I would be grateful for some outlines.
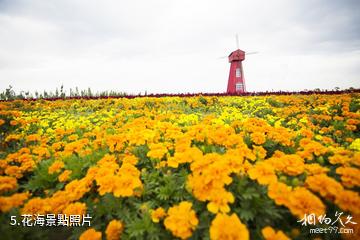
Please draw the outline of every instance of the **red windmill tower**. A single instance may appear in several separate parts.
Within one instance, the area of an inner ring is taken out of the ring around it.
[[[231,63],[230,67],[228,83],[227,88],[227,93],[233,94],[236,93],[244,93],[246,92],[246,88],[244,74],[242,63],[242,61],[246,59],[245,58],[245,52],[239,49],[238,39],[238,35],[236,35],[237,50],[233,51],[228,57],[230,63]],[[254,54],[258,52],[252,52],[250,53],[246,53],[247,54]]]

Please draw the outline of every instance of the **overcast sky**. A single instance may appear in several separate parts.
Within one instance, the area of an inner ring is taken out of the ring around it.
[[[360,0],[300,0],[296,1],[280,0],[265,1],[255,0],[224,0],[220,1],[202,0],[138,0],[126,1],[64,0],[0,0],[0,91],[11,85],[17,90],[53,90],[63,84],[66,89],[77,87],[81,89],[90,87],[93,91],[112,90],[134,93],[144,92],[153,93],[226,92],[230,63],[225,59],[218,59],[236,49],[235,34],[239,35],[239,48],[247,52],[256,51],[260,53],[247,56],[243,64],[246,83],[248,91],[322,89],[360,87]]]

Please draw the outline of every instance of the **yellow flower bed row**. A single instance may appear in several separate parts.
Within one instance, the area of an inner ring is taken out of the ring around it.
[[[36,101],[13,101],[0,103],[0,224],[8,226],[12,215],[20,220],[21,214],[30,214],[35,217],[42,214],[91,215],[91,227],[68,226],[68,232],[62,233],[64,238],[95,239],[189,239],[330,239],[333,235],[327,233],[311,235],[308,226],[302,226],[301,221],[306,215],[327,216],[334,218],[334,214],[342,213],[341,219],[354,232],[340,236],[347,239],[359,239],[360,213],[360,94],[344,95],[308,95],[245,97],[178,97],[119,99]],[[29,236],[36,239],[48,236],[62,228],[33,228],[29,230],[20,226],[4,227],[4,238],[14,239]]]

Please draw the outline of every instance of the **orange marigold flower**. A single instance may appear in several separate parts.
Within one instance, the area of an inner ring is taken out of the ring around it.
[[[353,191],[347,190],[343,190],[336,195],[335,204],[345,211],[350,211],[351,213],[355,215],[359,215],[360,213],[360,207],[359,209],[360,203],[360,197],[358,193]]]
[[[138,161],[138,158],[136,156],[132,155],[125,155],[123,159],[121,160],[125,163],[130,163],[128,164],[136,165]]]
[[[165,228],[171,231],[173,235],[182,239],[186,239],[190,237],[192,235],[192,231],[195,230],[195,229],[199,222],[195,212],[192,208],[192,203],[185,201],[184,201],[180,203],[180,204],[170,208],[168,211],[168,215],[165,219],[164,222]]]
[[[342,185],[334,179],[330,177],[325,174],[317,174],[319,175],[309,176],[307,177],[305,183],[307,187],[308,188],[313,191],[318,193],[322,196],[328,199],[333,200],[339,192],[341,192],[343,189]]]
[[[102,238],[102,233],[95,230],[96,229],[91,228],[83,232],[80,236],[79,240],[101,240]]]
[[[24,206],[21,210],[21,213],[24,214],[45,214],[51,211],[51,207],[47,199],[44,199],[37,197],[30,199]]]
[[[350,167],[339,167],[336,169],[336,173],[342,176],[341,177],[341,178],[343,185],[350,188],[355,187],[359,187],[360,185],[360,170],[356,168]]]
[[[153,222],[158,223],[160,220],[161,219],[166,216],[166,214],[165,210],[161,207],[157,208],[156,210],[152,210],[151,213],[151,217]]]
[[[275,181],[277,182],[275,182],[271,183],[268,187],[268,196],[272,199],[274,200],[277,205],[282,205],[286,203],[289,195],[291,193],[292,189],[292,188],[284,183]]]
[[[6,191],[13,190],[17,187],[17,179],[15,177],[5,176],[0,176],[0,192]]]
[[[58,176],[58,180],[61,182],[64,182],[68,180],[70,175],[71,175],[72,171],[70,170],[66,170]]]
[[[59,150],[65,146],[65,143],[63,142],[56,142],[52,144],[52,148],[54,151],[58,151]]]
[[[56,173],[54,172],[59,172],[64,166],[64,162],[60,161],[55,161],[48,169],[48,173],[51,174]]]
[[[360,124],[360,120],[356,119],[348,119],[347,122],[347,124],[353,125],[357,125]]]
[[[16,193],[12,195],[7,197],[0,197],[0,212],[6,212],[10,211],[13,207],[18,207],[22,205],[23,205],[24,201],[27,200],[30,195],[29,193]]]
[[[311,164],[305,164],[305,172],[309,175],[326,174],[329,170],[328,168],[324,167],[317,163],[313,163]]]
[[[32,152],[34,152],[32,153],[38,155],[39,159],[43,158],[47,158],[50,157],[50,153],[48,149],[45,147],[42,146],[34,148]]]
[[[354,153],[352,160],[351,158],[351,163],[359,167],[360,167],[360,152],[355,152],[357,153]]]
[[[251,134],[251,140],[257,145],[261,145],[265,143],[266,139],[265,134],[262,132],[255,132]]]
[[[336,154],[330,157],[329,158],[329,162],[334,165],[339,164],[344,165],[348,164],[351,160],[352,159],[348,156],[340,154]]]
[[[14,126],[18,124],[18,121],[14,120],[11,120],[10,123],[11,126]]]
[[[211,196],[209,197],[210,201],[207,206],[207,209],[211,212],[216,214],[218,211],[226,213],[230,211],[229,203],[233,203],[235,199],[234,200],[234,196],[231,193],[227,191],[223,188],[219,188],[218,190],[214,191],[211,192]]]
[[[273,182],[277,181],[277,176],[276,176],[274,167],[269,164],[265,161],[264,162],[260,162],[255,165],[255,166],[248,170],[248,174],[251,179],[256,180],[260,183],[258,184],[267,185]]]
[[[114,219],[110,222],[109,223],[105,231],[107,240],[119,240],[122,232],[123,232],[124,228],[124,226],[122,222]]]
[[[288,175],[295,176],[299,175],[303,173],[305,169],[304,160],[299,156],[295,154],[291,154],[289,155],[284,155],[279,158],[270,160],[268,160],[275,164],[274,165],[275,169],[284,173]],[[276,161],[276,163],[273,162]]]
[[[313,136],[314,135],[313,132],[307,129],[301,129],[301,132],[300,132],[302,136],[307,137],[304,139],[311,139]]]
[[[284,156],[285,154],[285,153],[279,150],[277,150],[273,153],[272,157],[278,158]]]
[[[300,146],[304,149],[303,152],[299,152],[299,155],[304,158],[308,160],[312,160],[313,159],[313,155],[318,156],[323,155],[328,152],[328,149],[320,143],[319,142],[310,140],[310,141],[303,139],[301,140],[300,141]]]
[[[255,156],[256,156],[260,159],[265,159],[267,152],[262,146],[253,146],[253,152]]]
[[[7,142],[20,140],[19,139],[22,137],[20,135],[16,134],[11,134],[9,135],[5,138],[6,143]]]
[[[263,236],[265,240],[290,240],[290,238],[285,235],[281,230],[277,231],[275,231],[272,227],[268,226],[261,230]]]
[[[239,220],[238,216],[234,213],[230,216],[226,214],[222,213],[218,213],[212,222],[210,228],[210,239],[213,240],[248,240],[249,238],[249,232],[245,224],[244,224]]]
[[[346,125],[345,128],[350,131],[354,131],[358,128],[354,125]]]
[[[164,155],[168,152],[168,149],[163,144],[159,143],[157,144],[150,144],[149,147],[150,149],[148,153],[147,154],[148,157],[156,159],[162,159]]]
[[[323,215],[325,212],[325,206],[319,198],[304,187],[296,187],[289,195],[288,203],[287,201],[284,206],[288,207],[291,213],[300,219],[302,219],[303,218],[305,214],[313,213],[317,216]]]
[[[199,149],[195,147],[191,147],[181,148],[176,147],[176,152],[175,152],[173,157],[169,157],[167,161],[167,164],[168,166],[173,168],[177,168],[179,165],[180,164],[189,162],[190,163],[201,158],[203,155],[203,153]]]
[[[63,213],[67,215],[81,215],[85,214],[86,210],[86,204],[84,203],[78,202],[77,202],[69,204],[64,210]]]
[[[20,178],[23,176],[23,172],[21,168],[21,167],[16,166],[14,165],[10,165],[12,166],[7,166],[5,170],[5,173],[10,176],[12,176],[19,179]]]
[[[26,138],[27,143],[28,142],[32,142],[39,141],[41,140],[41,136],[37,134],[30,134],[32,135],[28,135]]]

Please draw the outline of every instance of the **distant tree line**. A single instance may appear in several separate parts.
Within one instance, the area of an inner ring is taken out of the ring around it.
[[[17,93],[13,90],[12,86],[10,86],[0,93],[0,100],[16,100],[21,99],[25,100],[26,99],[30,100],[35,99],[55,99],[76,98],[91,98],[108,97],[112,96],[113,97],[125,96],[127,94],[123,92],[117,92],[112,90],[110,91],[103,91],[94,93],[89,87],[87,90],[79,90],[77,86],[75,89],[70,88],[69,93],[64,92],[64,86],[62,85],[59,90],[57,87],[55,91],[47,91],[45,90],[42,92],[35,91],[34,95],[28,91],[21,91]]]
[[[124,92],[118,92],[113,90],[97,92],[95,93],[89,88],[86,90],[79,90],[77,86],[75,89],[70,88],[68,95],[62,85],[59,90],[57,87],[55,91],[47,91],[39,92],[37,91],[33,94],[28,91],[21,91],[17,93],[13,90],[12,86],[10,86],[0,93],[0,101],[19,100],[30,100],[43,99],[47,100],[68,99],[77,99],[81,98],[86,99],[109,98],[116,98],[123,97],[127,98],[142,97],[146,96],[151,97],[180,96],[178,97],[195,96],[251,96],[274,95],[286,95],[301,94],[305,95],[314,94],[330,94],[353,93],[360,93],[360,89],[350,87],[350,88],[341,90],[339,87],[336,87],[332,90],[321,89],[317,88],[312,90],[292,91],[276,91],[254,92],[248,92],[239,94],[217,93],[190,93],[168,94],[149,94],[146,92],[143,94],[140,93],[136,95],[132,94],[127,94]]]

